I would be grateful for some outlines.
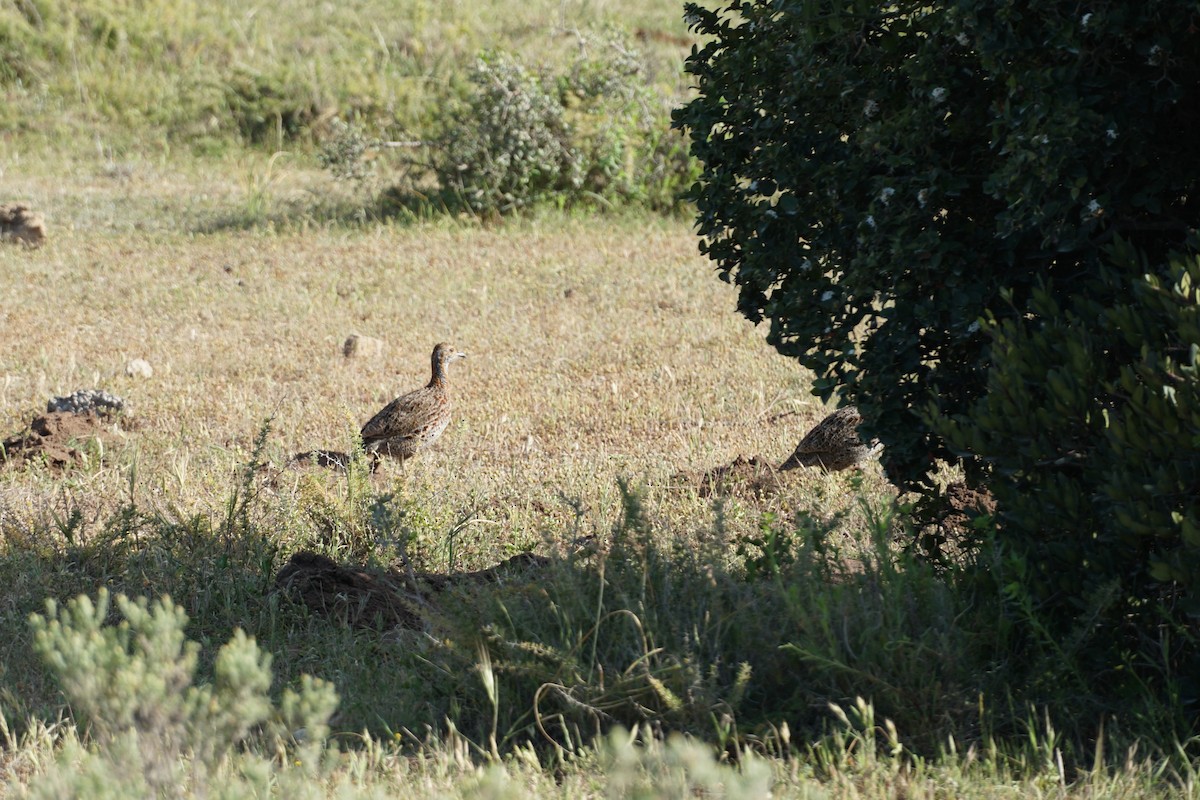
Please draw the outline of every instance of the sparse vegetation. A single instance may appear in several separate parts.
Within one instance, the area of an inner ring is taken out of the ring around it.
[[[690,41],[675,4],[504,3],[480,12],[442,3],[363,0],[328,9],[289,0],[263,7],[161,3],[156,17],[132,4],[24,0],[0,7],[0,123],[14,122],[0,152],[3,183],[48,220],[43,248],[0,247],[5,294],[0,310],[0,441],[22,430],[51,396],[104,388],[127,400],[123,414],[64,434],[57,462],[33,448],[0,466],[0,793],[21,796],[763,797],[1156,797],[1196,795],[1195,742],[1159,685],[1130,686],[1097,727],[1089,672],[1059,654],[1072,643],[1025,635],[1044,612],[903,549],[913,534],[878,464],[850,474],[773,471],[825,409],[811,398],[812,378],[734,313],[736,290],[711,279],[686,219],[619,211],[663,206],[688,165],[659,123]],[[440,191],[415,173],[398,179],[395,142],[435,129],[440,114],[472,99],[471,66],[490,48],[561,117],[584,200],[554,190],[513,218],[496,220],[497,206],[407,205],[367,226],[363,190]],[[457,585],[411,603],[418,626],[384,630],[300,603],[274,580],[292,556],[306,551],[371,574],[390,569],[439,574],[482,569],[529,550],[543,558],[496,580]],[[454,422],[428,453],[372,476],[355,439],[366,414],[426,377],[429,346],[449,338],[471,354],[453,375]],[[321,447],[357,454],[346,471],[285,467],[289,454]],[[1010,564],[982,518],[972,559]],[[341,345],[352,332],[381,339],[380,348],[346,359]],[[730,461],[755,467],[753,481],[705,479]],[[1179,666],[1166,651],[1154,665],[1173,681]]]

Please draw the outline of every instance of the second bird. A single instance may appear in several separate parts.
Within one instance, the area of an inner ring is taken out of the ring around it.
[[[380,456],[387,456],[403,462],[434,442],[445,430],[451,420],[451,405],[446,378],[447,364],[466,356],[448,343],[443,342],[436,345],[431,356],[431,378],[426,386],[397,397],[362,426],[361,434],[364,450],[371,455],[374,467]]]
[[[857,466],[868,459],[877,455],[882,447],[876,440],[864,445],[859,436],[858,427],[863,420],[856,406],[848,405],[840,408],[826,417],[804,436],[790,457],[780,466],[780,470],[789,470],[802,466],[823,468],[827,471],[837,471]]]

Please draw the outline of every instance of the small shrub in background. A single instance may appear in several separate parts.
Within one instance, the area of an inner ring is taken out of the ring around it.
[[[685,138],[670,127],[670,101],[645,85],[640,56],[617,31],[579,35],[579,55],[560,70],[534,69],[512,54],[489,54],[479,58],[459,95],[449,97],[436,112],[428,142],[427,168],[436,182],[440,200],[448,207],[463,207],[480,214],[504,214],[542,204],[565,206],[590,203],[616,207],[627,203],[665,211],[679,206],[681,194],[699,172],[687,151]],[[368,163],[366,152],[376,146],[352,128],[340,128],[322,152],[322,165],[339,177],[353,177]],[[398,187],[389,193],[400,201],[416,187]]]
[[[563,197],[583,185],[583,158],[574,146],[561,102],[553,95],[545,77],[531,71],[513,57],[486,56],[478,60],[469,78],[471,88],[464,102],[450,108],[434,143],[433,167],[441,187],[477,212],[496,211],[503,213],[555,197]]]
[[[224,89],[224,100],[237,131],[246,141],[256,144],[269,144],[280,146],[307,132],[320,113],[320,105],[313,97],[311,88],[301,83],[290,80],[286,74],[262,74],[243,71],[229,77]]]
[[[349,181],[359,184],[365,183],[375,174],[377,161],[371,157],[371,153],[380,146],[378,140],[368,137],[361,127],[341,119],[335,119],[331,122],[329,135],[322,144],[318,156],[318,163],[338,180]]]

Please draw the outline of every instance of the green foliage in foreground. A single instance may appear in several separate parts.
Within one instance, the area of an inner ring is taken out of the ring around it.
[[[83,595],[61,608],[48,600],[46,615],[32,615],[35,648],[52,670],[81,727],[89,733],[90,747],[68,747],[58,761],[63,768],[52,771],[34,787],[33,797],[86,796],[90,797],[187,796],[205,794],[213,775],[234,756],[234,751],[253,740],[260,752],[286,754],[315,773],[321,759],[330,716],[338,701],[330,684],[305,678],[299,692],[285,690],[277,708],[269,697],[271,658],[240,630],[216,653],[212,683],[194,683],[200,646],[185,640],[186,614],[167,597],[151,603],[116,597],[121,622],[109,626],[109,594],[102,589],[95,603]],[[270,772],[268,761],[241,755],[244,789],[266,790]],[[294,746],[293,735],[308,743]]]
[[[917,796],[996,797],[1051,790],[1060,797],[1118,794],[1125,797],[1195,796],[1196,768],[1184,758],[1175,772],[1168,762],[1134,761],[1132,750],[1119,770],[1106,769],[1099,744],[1092,764],[1069,779],[1053,727],[1030,727],[1022,745],[1001,749],[991,739],[983,753],[956,754],[953,745],[933,760],[910,754],[892,720],[878,721],[873,705],[859,698],[846,707],[830,704],[835,724],[829,733],[803,744],[791,740],[786,723],[766,749],[730,742],[721,753],[681,734],[651,735],[643,725],[630,732],[618,728],[552,760],[553,772],[534,746],[516,746],[506,759],[478,748],[450,725],[444,740],[429,739],[410,753],[365,734],[346,749],[328,735],[327,721],[337,701],[328,684],[307,679],[299,693],[285,692],[278,708],[267,698],[271,659],[240,631],[218,651],[212,684],[195,682],[197,643],[184,641],[185,615],[166,598],[152,603],[116,598],[121,621],[108,621],[108,595],[102,590],[95,604],[86,595],[32,618],[37,650],[56,675],[79,720],[90,717],[91,725],[32,726],[22,738],[13,734],[3,714],[0,718],[7,753],[0,759],[21,798],[87,797],[94,798],[219,796],[344,797],[606,797],[677,798],[701,795],[731,798],[838,796],[871,797]],[[487,685],[490,665],[484,660],[478,665]]]
[[[889,724],[853,723],[901,740],[897,769],[949,756],[945,748],[1022,752],[1033,730],[1048,735],[1051,757],[1029,761],[1031,771],[1061,762],[1068,771],[1122,761],[1133,742],[1156,757],[1175,751],[1177,710],[1153,687],[1112,699],[1073,662],[1057,663],[1058,643],[1026,633],[1040,622],[1036,610],[1009,604],[894,548],[890,542],[900,529],[889,511],[867,509],[864,543],[843,542],[813,518],[765,519],[757,533],[735,532],[720,513],[709,528],[678,530],[652,514],[634,492],[624,491],[622,518],[593,545],[502,580],[443,592],[425,612],[424,630],[357,630],[294,605],[270,589],[279,546],[309,547],[354,564],[384,561],[398,544],[416,561],[453,523],[402,498],[374,497],[356,469],[331,493],[314,482],[297,497],[275,501],[256,490],[251,468],[218,515],[182,520],[130,504],[92,533],[75,516],[62,519],[58,530],[24,530],[6,513],[0,578],[10,589],[0,633],[13,644],[0,664],[2,715],[32,731],[57,714],[60,686],[96,760],[85,773],[107,775],[98,764],[118,763],[121,775],[202,783],[244,748],[269,761],[299,728],[319,732],[332,695],[305,675],[326,680],[342,701],[333,725],[370,749],[378,739],[413,748],[460,748],[469,760],[527,759],[564,769],[585,757],[615,729],[684,734],[728,753],[757,752],[829,766],[806,747],[826,740],[857,696]],[[99,583],[114,593],[149,592],[158,602],[118,601],[119,620],[103,601],[73,600],[35,618],[32,639],[25,619],[49,595],[62,603]],[[283,696],[269,691],[272,664]],[[143,735],[159,743],[157,752],[137,744]],[[129,761],[143,751],[153,762]],[[852,723],[869,712],[846,712]]]

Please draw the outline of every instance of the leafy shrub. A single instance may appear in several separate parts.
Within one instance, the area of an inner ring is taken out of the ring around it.
[[[1200,214],[1200,151],[1183,132],[1200,125],[1200,40],[1185,23],[1196,8],[1184,0],[1094,5],[954,2],[842,3],[737,0],[714,10],[688,4],[689,21],[706,42],[687,61],[699,95],[676,114],[704,168],[694,192],[703,251],[739,289],[739,310],[753,321],[770,321],[769,342],[817,373],[816,392],[825,398],[838,391],[863,410],[865,434],[882,439],[887,474],[903,487],[935,494],[935,460],[965,457],[969,476],[977,479],[992,452],[954,453],[938,435],[933,419],[966,413],[987,389],[986,371],[996,355],[977,322],[982,316],[1013,320],[1026,313],[1036,288],[1043,285],[1062,306],[1100,266],[1102,246],[1120,233],[1157,261],[1183,242]]]
[[[378,142],[368,137],[359,126],[341,119],[336,119],[331,123],[329,136],[323,141],[318,156],[318,162],[322,168],[329,170],[337,179],[362,183],[366,181],[374,174],[376,162],[369,157],[371,150],[379,146]]]
[[[988,455],[988,483],[998,501],[1003,544],[1010,557],[1000,567],[1000,582],[1021,606],[1035,610],[1061,645],[1068,660],[1100,659],[1086,668],[1110,669],[1148,645],[1183,684],[1193,714],[1200,699],[1200,647],[1193,621],[1200,611],[1200,258],[1173,260],[1169,267],[1146,263],[1127,242],[1119,241],[1110,249],[1110,263],[1065,301],[1049,286],[1035,288],[1026,315],[988,324],[995,362],[988,374],[987,392],[963,417],[937,425],[953,447]],[[1140,669],[1117,672],[1136,679]]]
[[[476,211],[510,211],[578,188],[582,182],[582,158],[573,146],[562,106],[547,87],[545,78],[530,71],[514,59],[496,56],[480,58],[470,76],[471,91],[465,103],[452,109],[438,138],[434,167],[442,187],[457,193],[464,203]]]
[[[289,81],[285,76],[258,74],[243,71],[230,77],[225,88],[225,101],[237,131],[245,140],[258,144],[268,143],[279,144],[294,139],[306,131],[319,114],[319,108],[306,87]]]
[[[469,77],[469,90],[459,103],[448,103],[433,143],[432,166],[442,191],[477,212],[508,212],[548,201],[569,205],[597,198],[667,209],[677,204],[679,190],[693,179],[696,170],[681,137],[670,128],[664,103],[643,83],[640,56],[611,31],[599,39],[584,37],[583,53],[560,74],[531,70],[513,56],[491,55],[480,59]]]

